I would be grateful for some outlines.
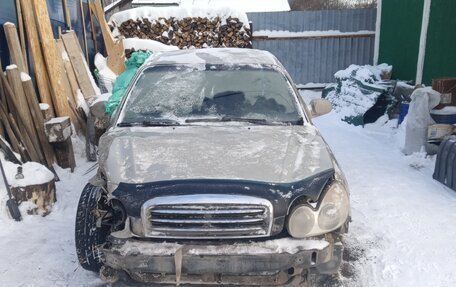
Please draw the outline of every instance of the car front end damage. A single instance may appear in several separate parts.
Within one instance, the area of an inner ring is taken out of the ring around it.
[[[332,274],[338,271],[341,260],[343,249],[340,237],[348,228],[348,214],[336,209],[330,214],[341,212],[336,224],[325,230],[324,224],[319,223],[318,214],[333,203],[322,206],[326,198],[334,198],[334,187],[341,184],[333,168],[320,173],[301,181],[281,184],[238,180],[177,180],[140,184],[120,184],[112,194],[112,201],[121,202],[127,216],[124,228],[111,233],[100,250],[103,255],[103,266],[100,272],[101,277],[107,281],[112,282],[124,277],[145,283],[168,284],[222,284],[246,286],[252,285],[265,286],[279,285],[300,286],[309,272]],[[301,210],[305,206],[315,214],[312,229],[294,220],[292,215],[296,213],[307,221],[309,215]]]
[[[144,283],[167,284],[215,284],[249,286],[275,286],[292,285],[300,286],[308,272],[326,273],[331,274],[337,272],[342,256],[343,248],[338,235],[328,234],[319,238],[309,239],[293,239],[288,237],[275,239],[242,241],[169,241],[145,240],[110,236],[102,251],[104,255],[104,266],[101,270],[101,276],[109,281],[113,279],[117,280],[123,276]]]

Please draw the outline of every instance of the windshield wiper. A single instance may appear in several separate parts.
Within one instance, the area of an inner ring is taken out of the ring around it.
[[[269,121],[265,119],[256,118],[252,118],[232,117],[228,117],[226,116],[221,118],[221,121],[228,122],[244,122],[256,124],[261,125],[282,125],[287,124],[282,122],[277,122]]]
[[[177,126],[181,124],[178,121],[169,119],[156,119],[152,120],[147,120],[140,122],[122,122],[116,125],[119,127],[124,127],[141,126],[145,127],[164,126]]]
[[[261,125],[283,125],[287,123],[277,122],[272,122],[265,119],[253,118],[234,117],[222,116],[224,117],[206,118],[190,118],[185,120],[186,123],[205,122],[244,122],[256,124]]]
[[[185,120],[185,123],[189,123],[204,122],[221,122],[222,120],[222,118],[216,117],[214,118],[208,117],[206,118],[189,118]]]

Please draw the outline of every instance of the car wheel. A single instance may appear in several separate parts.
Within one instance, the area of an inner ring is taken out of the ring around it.
[[[101,253],[99,247],[105,242],[110,230],[108,226],[97,227],[97,223],[99,211],[99,203],[102,193],[102,189],[87,183],[81,194],[77,210],[75,228],[75,239],[76,251],[79,262],[82,267],[87,270],[98,272],[102,266]]]

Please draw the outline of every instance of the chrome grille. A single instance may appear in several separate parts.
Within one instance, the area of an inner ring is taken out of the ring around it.
[[[202,238],[221,238],[262,237],[270,235],[272,223],[272,206],[269,201],[264,199],[250,196],[228,195],[214,195],[194,195],[172,196],[160,197],[149,200],[143,205],[142,214],[143,228],[147,237],[164,238],[184,238],[193,239]]]

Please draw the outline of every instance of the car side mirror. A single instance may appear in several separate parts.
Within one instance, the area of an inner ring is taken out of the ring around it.
[[[329,113],[332,109],[332,105],[328,100],[324,99],[314,99],[310,101],[312,117],[316,117]]]

